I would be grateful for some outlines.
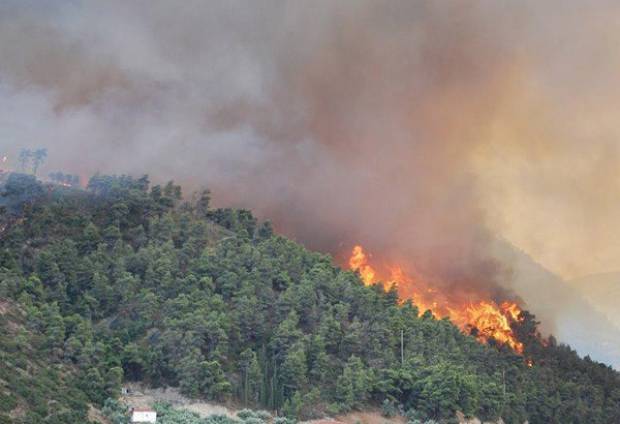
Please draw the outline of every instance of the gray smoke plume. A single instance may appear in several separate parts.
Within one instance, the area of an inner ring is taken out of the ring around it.
[[[497,248],[496,239],[507,239],[563,278],[616,270],[619,251],[619,133],[615,113],[620,103],[617,80],[620,54],[613,43],[619,11],[613,1],[543,3],[532,1],[312,1],[108,1],[104,2],[4,0],[0,5],[0,152],[7,151],[14,165],[19,148],[44,146],[50,150],[47,171],[62,169],[87,176],[95,172],[149,174],[160,181],[173,178],[190,188],[210,186],[218,203],[252,208],[261,217],[272,219],[278,229],[311,247],[343,256],[358,242],[374,253],[437,279],[462,295],[517,296],[536,305],[536,291],[514,257]],[[538,309],[551,324],[563,305]]]

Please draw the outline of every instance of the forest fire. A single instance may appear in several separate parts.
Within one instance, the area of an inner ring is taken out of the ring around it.
[[[363,282],[367,285],[369,285],[373,283],[375,279],[375,272],[373,268],[368,264],[368,260],[362,246],[356,245],[353,249],[352,254],[349,260],[349,267],[353,270],[358,271]]]
[[[482,342],[486,342],[492,339],[501,344],[509,346],[518,353],[523,353],[523,344],[518,341],[511,328],[511,324],[521,320],[520,316],[521,310],[516,303],[506,301],[499,304],[492,300],[482,300],[462,302],[453,299],[447,294],[432,287],[421,278],[415,278],[407,274],[398,266],[385,266],[385,272],[380,272],[369,263],[369,257],[360,244],[353,248],[348,264],[350,269],[358,272],[364,284],[369,285],[381,282],[386,291],[395,286],[401,299],[405,300],[410,299],[418,308],[421,314],[428,310],[437,318],[447,317],[464,332],[472,335]]]

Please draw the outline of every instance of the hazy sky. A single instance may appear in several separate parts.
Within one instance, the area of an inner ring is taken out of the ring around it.
[[[454,281],[486,285],[488,280],[509,286],[510,264],[488,264],[495,257],[487,242],[494,237],[506,238],[563,278],[620,269],[619,201],[620,11],[617,2],[607,1],[335,1],[107,1],[103,2],[3,0],[0,5],[0,148],[14,158],[20,147],[48,147],[49,160],[44,171],[148,173],[159,179],[175,179],[193,187],[209,185],[221,204],[245,205],[274,220],[279,228],[308,245],[337,253],[356,242],[415,263],[416,267]]]

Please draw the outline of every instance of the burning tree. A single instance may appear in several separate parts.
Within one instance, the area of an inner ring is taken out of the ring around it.
[[[69,187],[78,186],[80,183],[80,177],[77,175],[65,174],[61,172],[54,172],[49,174],[49,177],[51,181],[64,186]]]
[[[359,244],[353,248],[348,264],[350,269],[359,273],[360,278],[365,285],[372,285],[379,282],[383,282],[383,288],[387,291],[396,290],[402,300],[410,299],[418,308],[421,315],[429,310],[432,315],[438,318],[447,317],[465,333],[472,335],[482,342],[487,342],[493,340],[499,344],[509,346],[518,353],[523,353],[524,346],[512,329],[515,324],[521,322],[523,318],[521,308],[514,302],[505,301],[498,303],[491,299],[482,298],[476,301],[463,302],[448,293],[444,293],[426,282],[422,277],[413,278],[405,273],[400,266],[387,266],[387,273],[381,272],[375,267],[370,264],[370,257]]]

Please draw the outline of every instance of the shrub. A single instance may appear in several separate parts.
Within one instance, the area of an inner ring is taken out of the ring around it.
[[[110,420],[112,424],[125,424],[128,422],[127,411],[127,407],[123,404],[114,399],[109,398],[105,400],[103,410],[102,408],[102,413]]]
[[[385,399],[382,404],[382,416],[386,417],[387,418],[391,418],[397,415],[398,415],[399,411],[395,403],[389,399]]]
[[[276,417],[273,422],[273,424],[296,424],[297,421],[293,419],[285,417]]]
[[[17,400],[15,396],[11,394],[8,394],[0,393],[0,411],[5,412],[9,412],[13,410],[17,405]]]
[[[239,422],[227,416],[223,415],[212,415],[203,420],[205,424],[238,424]]]

